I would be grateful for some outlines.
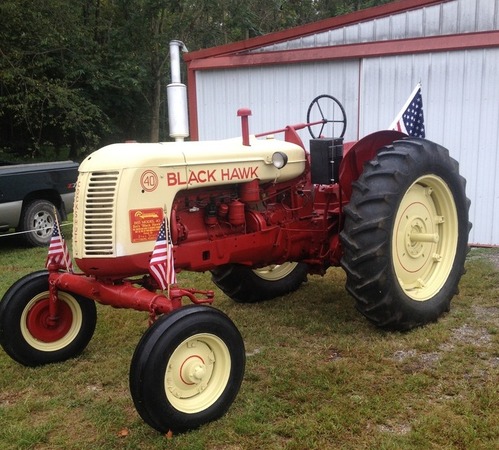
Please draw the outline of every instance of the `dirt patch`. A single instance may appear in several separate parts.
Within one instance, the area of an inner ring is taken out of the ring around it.
[[[443,343],[438,347],[438,351],[433,352],[421,353],[414,349],[402,350],[398,350],[392,355],[392,359],[398,362],[404,362],[408,360],[412,361],[409,368],[413,371],[419,370],[433,366],[440,361],[443,354],[452,351],[459,345],[468,345],[484,350],[489,349],[493,344],[492,335],[488,332],[486,328],[480,327],[478,328],[465,324],[460,327],[453,329],[451,337],[448,342]],[[492,367],[497,367],[497,362],[498,358],[494,357],[490,362]],[[499,321],[499,314],[495,316],[495,321]]]
[[[377,427],[380,432],[393,434],[397,435],[401,435],[401,436],[409,434],[412,430],[412,426],[406,423],[405,424],[389,423],[391,424],[386,424],[380,425]]]
[[[11,392],[5,391],[7,392],[0,392],[0,407],[6,407],[11,406],[17,403],[18,402],[22,395],[23,394]]]
[[[476,318],[482,322],[486,322],[495,325],[499,327],[499,307],[490,307],[476,306],[472,306],[472,310]]]
[[[493,248],[495,249],[491,249],[489,256],[488,254],[488,259],[494,264],[495,268],[499,270],[499,248]]]
[[[491,345],[492,337],[490,333],[484,328],[478,328],[465,324],[460,327],[452,330],[452,336],[449,342],[441,345],[440,349],[444,351],[449,351],[455,348],[456,344],[472,345],[478,347],[487,347]]]

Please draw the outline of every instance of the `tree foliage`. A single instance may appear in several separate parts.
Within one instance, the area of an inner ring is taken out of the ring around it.
[[[69,157],[76,159],[83,153],[106,143],[128,139],[156,141],[167,137],[165,121],[160,120],[169,65],[169,40],[181,39],[191,51],[245,39],[387,2],[387,0],[70,0],[3,0],[0,5],[0,151],[10,151],[24,157],[43,157],[48,148],[55,151],[55,157],[69,148]]]

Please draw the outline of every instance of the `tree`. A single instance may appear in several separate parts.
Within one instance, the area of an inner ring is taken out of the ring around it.
[[[0,4],[0,132],[3,139],[0,145],[25,156],[42,156],[47,149],[54,149],[56,153],[68,147],[70,157],[76,159],[84,152],[106,143],[128,139],[157,141],[166,138],[166,127],[163,120],[164,100],[169,68],[169,40],[179,39],[186,43],[190,51],[254,37],[369,6],[384,3],[388,0],[65,0],[3,0]]]
[[[123,42],[123,36],[116,24],[114,11],[109,7],[110,3],[98,0],[86,0],[78,2],[81,8],[74,8],[74,3],[63,0],[42,1],[24,0],[5,0],[0,7],[0,128],[10,148],[25,156],[39,156],[45,148],[54,148],[57,154],[64,146],[70,149],[69,157],[77,159],[78,154],[107,141],[128,139],[128,133],[142,136],[144,110],[141,85],[147,82],[147,75],[140,64],[128,55],[134,52],[129,42]]]
[[[64,1],[57,0],[53,2],[11,1],[7,0],[0,5],[0,104],[2,132],[24,151],[35,157],[43,146],[49,144],[58,149],[63,145],[93,145],[108,127],[101,110],[88,97],[84,83],[86,62],[83,55],[75,51],[75,45],[85,37],[76,31],[72,13]]]

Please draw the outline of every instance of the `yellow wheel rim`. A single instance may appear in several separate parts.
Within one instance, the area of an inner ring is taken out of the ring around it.
[[[407,296],[416,301],[425,301],[430,299],[438,293],[445,283],[452,269],[456,252],[458,237],[458,225],[457,210],[452,193],[445,181],[436,175],[428,175],[419,178],[406,191],[396,215],[392,240],[392,259],[399,284]]]
[[[175,350],[170,358],[165,375],[165,391],[168,400],[173,407],[182,412],[193,414],[205,410],[216,402],[226,388],[230,376],[231,366],[231,360],[228,348],[220,338],[212,334],[202,333],[190,337],[182,342]]]
[[[288,262],[278,265],[271,265],[261,268],[254,270],[254,273],[259,277],[265,280],[272,281],[276,281],[284,278],[290,274],[295,269],[298,264],[297,262]]]

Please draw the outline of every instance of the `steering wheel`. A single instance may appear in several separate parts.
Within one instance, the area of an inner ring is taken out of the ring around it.
[[[309,133],[314,139],[323,136],[323,131],[328,123],[332,124],[332,137],[343,137],[345,133],[347,122],[345,110],[341,103],[334,97],[330,95],[324,94],[316,97],[311,103],[307,112],[307,120]],[[335,134],[335,125],[340,127],[340,132],[339,136]],[[313,127],[318,132],[314,134]]]

